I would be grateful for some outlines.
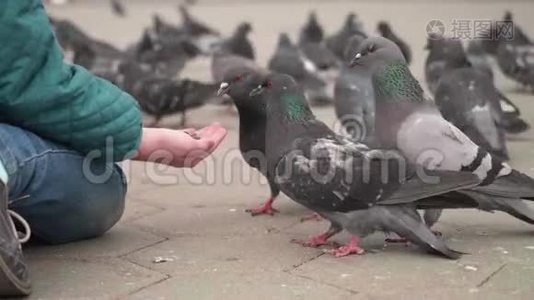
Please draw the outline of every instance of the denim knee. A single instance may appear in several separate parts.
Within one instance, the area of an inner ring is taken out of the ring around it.
[[[88,162],[83,155],[71,149],[40,137],[24,129],[0,123],[0,159],[4,164],[9,175],[10,202],[9,207],[18,213],[28,221],[34,235],[50,243],[62,243],[99,236],[111,228],[122,216],[125,204],[126,184],[123,172],[118,165],[100,161]]]
[[[101,236],[116,224],[124,213],[126,188],[120,167],[116,166],[113,174],[107,182],[93,186],[89,189],[77,191],[73,189],[61,196],[48,199],[41,199],[32,205],[22,208],[17,205],[12,208],[21,214],[30,224],[33,235],[45,242],[52,244],[61,244]]]

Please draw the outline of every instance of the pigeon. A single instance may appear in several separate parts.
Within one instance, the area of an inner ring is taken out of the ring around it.
[[[357,15],[353,13],[349,13],[342,28],[335,34],[331,36],[326,39],[326,44],[329,49],[339,58],[337,59],[343,60],[345,53],[346,45],[348,41],[353,35],[358,34],[367,37],[365,33],[361,24],[357,19]]]
[[[437,84],[442,75],[448,70],[463,66],[467,63],[465,54],[460,40],[434,36],[429,36],[426,47],[429,52],[425,62],[425,77],[428,89],[433,95],[437,87]]]
[[[185,5],[179,5],[179,11],[182,17],[182,24],[185,31],[188,35],[192,36],[211,35],[215,35],[219,36],[221,34],[217,30],[213,29],[197,20],[191,16]]]
[[[374,110],[374,93],[371,80],[371,74],[363,69],[357,69],[349,67],[348,64],[352,58],[356,53],[354,52],[365,38],[360,35],[355,35],[349,40],[346,50],[346,62],[342,67],[338,78],[336,79],[334,91],[334,104],[337,117],[340,121],[346,134],[356,141],[365,141],[369,142],[373,138],[375,121]]]
[[[186,35],[186,33],[183,29],[176,26],[167,22],[158,14],[154,14],[152,17],[152,29],[156,35],[158,35],[160,39],[164,39],[164,38],[172,40],[173,39],[180,38]]]
[[[212,77],[215,82],[223,82],[226,75],[229,72],[236,69],[247,69],[251,71],[260,73],[264,70],[258,66],[253,60],[240,56],[232,54],[228,54],[221,51],[216,51],[212,57],[211,68]]]
[[[310,240],[310,245],[316,245],[326,241],[330,236],[344,229],[355,235],[348,245],[331,251],[335,256],[343,256],[354,253],[361,254],[365,251],[358,246],[359,239],[377,231],[394,232],[405,237],[410,241],[431,252],[455,259],[460,257],[460,253],[448,248],[442,240],[434,235],[423,222],[416,210],[418,206],[417,201],[423,199],[428,203],[434,202],[430,197],[474,186],[480,182],[476,176],[467,172],[441,171],[428,171],[439,177],[440,182],[427,183],[414,173],[416,168],[413,164],[403,168],[399,162],[404,158],[396,151],[372,149],[346,138],[338,136],[323,123],[316,119],[309,107],[300,87],[294,79],[284,74],[274,74],[268,76],[260,86],[251,92],[251,95],[261,95],[264,99],[267,114],[266,143],[267,172],[273,174],[280,190],[293,200],[320,214],[332,223],[329,231]]]
[[[484,51],[483,46],[480,40],[470,40],[467,47],[466,51],[467,59],[474,68],[479,70],[483,72],[489,76],[493,81],[494,77],[493,70],[489,61],[487,53]]]
[[[125,17],[126,15],[126,10],[124,6],[120,0],[110,0],[110,4],[112,9],[112,12],[116,15],[120,17]]]
[[[440,78],[452,70],[460,68],[470,68],[474,71],[464,71],[473,74],[469,76],[478,78],[482,75],[487,76],[489,81],[482,79],[485,83],[483,85],[490,89],[491,93],[497,95],[497,97],[491,97],[487,99],[493,102],[491,104],[493,114],[498,116],[500,126],[508,133],[516,134],[526,130],[530,127],[525,121],[520,118],[520,110],[516,105],[493,85],[493,73],[490,67],[486,65],[475,65],[470,61],[459,40],[447,39],[439,38],[441,39],[429,39],[429,44],[430,52],[426,64],[426,72],[427,84],[431,92],[435,94]],[[454,101],[459,101],[462,99],[457,99]]]
[[[497,52],[497,61],[500,68],[506,76],[524,86],[529,87],[534,90],[534,45],[515,45],[510,42],[504,42],[499,45]]]
[[[324,31],[322,27],[318,22],[316,13],[313,10],[309,15],[307,23],[303,27],[300,32],[299,39],[299,44],[312,43],[322,43],[324,35]]]
[[[182,112],[181,126],[183,127],[186,122],[186,114],[187,110],[201,106],[211,99],[215,95],[217,88],[216,84],[206,83],[185,79],[175,80],[153,74],[150,67],[131,61],[126,61],[121,64],[119,68],[122,79],[119,84],[124,90],[132,95],[137,100],[142,111],[156,118],[151,126],[157,126],[163,117],[169,115]]]
[[[313,104],[320,105],[328,104],[332,102],[332,97],[328,95],[327,90],[328,87],[326,82],[320,77],[312,62],[306,59],[297,46],[293,44],[286,33],[281,33],[279,39],[277,49],[269,61],[268,66],[269,70],[290,75],[304,88],[308,98]]]
[[[477,175],[482,182],[474,189],[460,192],[478,203],[478,208],[487,211],[500,210],[531,224],[534,224],[534,213],[522,199],[534,200],[534,180],[514,169],[476,144],[458,128],[443,118],[433,101],[426,97],[418,82],[411,73],[401,52],[393,42],[381,37],[367,39],[360,45],[360,49],[351,62],[351,66],[358,68],[368,68],[372,74],[372,80],[375,93],[376,120],[388,120],[375,123],[375,137],[378,147],[397,150],[412,163],[424,163],[425,168],[467,172]]]
[[[251,23],[244,22],[239,24],[231,37],[228,38],[221,42],[216,51],[220,53],[231,54],[241,56],[253,60],[255,59],[255,53],[254,48],[251,41],[249,40],[248,36],[252,29]]]
[[[263,205],[258,208],[246,210],[254,216],[264,214],[272,215],[278,211],[271,206],[280,192],[275,182],[272,174],[267,173],[267,169],[265,165],[265,131],[266,121],[265,104],[260,97],[255,97],[249,95],[252,90],[262,83],[268,72],[267,70],[253,70],[245,68],[234,68],[226,73],[218,93],[219,97],[224,94],[231,97],[238,111],[239,117],[239,148],[244,159],[251,167],[256,169],[267,178],[270,187],[271,195]]]
[[[459,68],[450,71],[444,74],[439,81],[434,98],[437,106],[444,118],[463,132],[474,142],[492,155],[502,160],[508,160],[509,157],[505,141],[505,133],[501,123],[502,112],[499,103],[499,95],[490,78],[486,75],[472,68]]]
[[[531,40],[517,24],[513,20],[513,16],[510,11],[506,11],[504,17],[503,21],[500,20],[501,24],[497,23],[491,28],[491,38],[487,39],[482,39],[480,42],[485,52],[492,55],[496,55],[499,47],[503,42],[510,43],[514,45],[531,45]],[[507,25],[513,26],[513,29],[509,31],[505,26],[509,26]]]
[[[377,28],[381,36],[382,36],[392,41],[399,47],[403,54],[408,64],[411,62],[412,55],[409,46],[394,33],[391,28],[390,24],[384,21],[380,21],[382,22],[379,22]]]
[[[148,64],[152,66],[155,72],[165,77],[175,77],[185,66],[188,61],[198,56],[201,52],[190,40],[182,36],[175,38],[169,38],[168,36],[155,34],[150,30],[146,30],[143,35],[141,40],[138,45],[135,55],[139,62]]]
[[[510,11],[506,11],[504,17],[504,21],[513,23],[513,43],[516,45],[528,45],[532,44],[531,40],[518,24],[513,20],[513,15]]]
[[[203,54],[212,54],[218,44],[221,43],[222,39],[220,34],[217,30],[213,29],[197,20],[190,14],[185,5],[180,5],[179,10],[182,17],[182,26],[185,33]]]

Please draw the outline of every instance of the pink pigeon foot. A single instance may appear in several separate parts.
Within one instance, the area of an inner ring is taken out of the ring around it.
[[[302,217],[300,220],[301,222],[312,221],[322,221],[323,219],[323,217],[317,213],[313,213]]]
[[[247,209],[246,212],[249,212],[252,216],[263,215],[271,215],[271,216],[278,212],[278,210],[274,209],[272,205],[275,199],[271,196],[261,207],[252,209]]]
[[[335,249],[329,251],[329,254],[330,253],[336,257],[342,257],[347,256],[353,254],[361,255],[366,251],[358,246],[359,242],[359,237],[355,236],[354,236],[348,244]]]

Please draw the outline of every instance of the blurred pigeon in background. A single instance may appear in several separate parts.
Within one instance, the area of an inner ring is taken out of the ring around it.
[[[204,83],[186,79],[175,80],[160,76],[153,73],[150,67],[133,61],[125,61],[120,65],[119,70],[121,77],[119,84],[124,90],[132,95],[138,102],[143,112],[154,117],[154,123],[150,126],[157,126],[162,118],[166,116],[178,113],[182,113],[181,126],[183,127],[186,122],[186,114],[187,110],[201,106],[214,97],[216,92],[216,84]]]
[[[323,28],[319,23],[315,11],[311,11],[308,18],[307,23],[301,28],[299,38],[299,44],[308,43],[322,43],[324,36],[324,32]]]
[[[412,56],[411,51],[407,43],[406,43],[395,34],[392,30],[390,24],[385,21],[380,21],[378,24],[377,28],[381,36],[382,36],[392,41],[399,47],[405,58],[407,63],[410,64]]]
[[[509,78],[526,87],[530,87],[534,92],[534,45],[516,45],[511,42],[504,42],[499,45],[497,52],[497,58],[498,64],[502,72]]]
[[[342,27],[338,32],[331,36],[326,39],[326,44],[329,49],[339,58],[337,59],[343,60],[345,53],[346,45],[348,41],[353,35],[358,34],[367,37],[364,31],[361,23],[357,20],[357,16],[353,13],[349,13]]]
[[[112,12],[116,15],[120,17],[125,17],[126,15],[126,10],[123,4],[120,0],[110,0],[110,4],[112,9]]]
[[[186,35],[190,37],[193,43],[201,50],[203,54],[211,54],[215,49],[216,45],[222,41],[220,33],[216,30],[203,23],[196,19],[190,14],[185,5],[180,5],[179,9],[182,19],[182,26],[184,31]]]
[[[333,69],[337,69],[339,66],[339,62],[336,56],[327,48],[323,42],[323,30],[318,21],[315,12],[311,12],[308,21],[301,30],[299,37],[299,46],[304,54],[315,66],[318,70],[323,71]]]
[[[499,96],[490,78],[486,75],[472,68],[459,68],[448,72],[441,77],[438,84],[435,95],[435,102],[444,118],[450,122],[463,132],[474,142],[496,157],[502,160],[508,160],[509,157],[505,141],[505,136],[502,123],[502,113],[499,101]]]
[[[328,87],[327,83],[321,79],[313,63],[306,58],[296,45],[293,44],[286,33],[281,33],[279,39],[277,48],[269,61],[268,68],[273,71],[290,75],[299,83],[304,90],[308,98],[312,104],[321,105],[332,103],[332,95],[328,95],[327,89]]]
[[[241,56],[253,60],[255,59],[255,51],[252,43],[248,37],[249,33],[253,30],[251,24],[247,22],[243,22],[237,26],[232,36],[222,41],[217,50],[216,51],[220,53],[231,54]]]
[[[481,40],[469,40],[466,51],[467,59],[471,64],[474,68],[480,70],[489,76],[493,82],[494,77],[493,70],[489,60],[488,54],[484,50]]]

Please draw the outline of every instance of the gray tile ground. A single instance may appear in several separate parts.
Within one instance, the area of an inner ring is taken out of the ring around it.
[[[472,211],[447,212],[439,226],[452,247],[470,253],[457,262],[425,255],[413,247],[395,246],[383,247],[382,236],[376,235],[365,240],[364,245],[370,251],[366,256],[335,259],[318,249],[305,249],[288,242],[293,238],[304,238],[326,228],[326,222],[299,223],[299,217],[306,214],[306,210],[282,197],[277,206],[282,213],[275,217],[252,218],[242,211],[246,208],[260,204],[268,194],[268,187],[253,178],[249,184],[241,184],[239,167],[223,175],[223,157],[236,156],[237,136],[237,117],[223,108],[205,107],[191,113],[189,119],[195,127],[215,121],[222,122],[231,132],[215,156],[214,165],[205,170],[201,166],[195,171],[197,175],[177,170],[161,171],[155,175],[151,168],[138,163],[125,165],[130,181],[127,212],[121,223],[102,238],[61,246],[28,247],[25,251],[31,267],[35,299],[77,298],[188,299],[504,299],[534,299],[534,232],[532,228],[501,214],[489,214]],[[260,62],[264,63],[272,51],[278,32],[287,31],[294,35],[309,9],[316,8],[328,31],[336,30],[348,9],[357,11],[370,31],[380,18],[392,21],[414,50],[416,58],[412,68],[418,78],[422,77],[424,34],[426,23],[432,19],[441,19],[448,25],[455,18],[491,18],[500,16],[508,2],[479,5],[464,3],[443,4],[414,2],[409,4],[370,2],[303,3],[243,4],[238,1],[224,6],[219,0],[193,8],[195,14],[207,19],[227,34],[239,20],[246,19],[254,22],[253,38],[256,43]],[[52,15],[73,18],[92,34],[123,47],[137,38],[143,26],[149,23],[151,13],[156,10],[170,20],[177,17],[171,0],[161,4],[137,1],[130,7],[130,16],[126,19],[114,19],[104,6],[81,4],[75,6],[52,8]],[[534,130],[512,139],[509,143],[513,166],[534,175]],[[534,124],[534,98],[518,91],[516,85],[498,75],[497,81],[510,97],[520,105],[527,120]],[[518,22],[529,30],[534,24],[531,14],[534,4],[514,1],[510,6],[516,13]],[[198,60],[188,66],[184,76],[209,80],[208,60]],[[326,108],[315,110],[319,117],[331,125],[334,119],[332,109]],[[200,184],[189,181],[212,175],[214,179]],[[165,125],[178,124],[178,118],[167,118]],[[348,236],[340,235],[336,240],[344,241]],[[226,184],[222,178],[234,178]]]

